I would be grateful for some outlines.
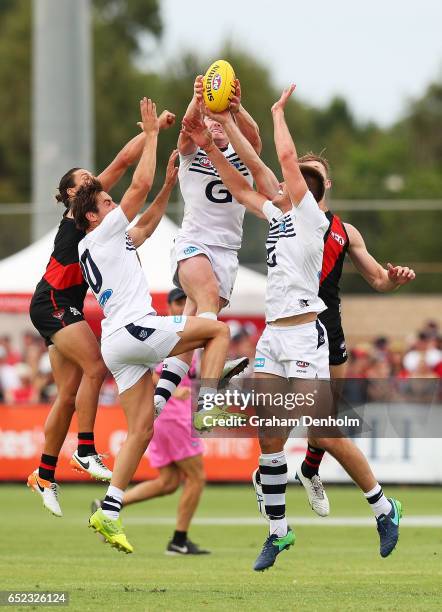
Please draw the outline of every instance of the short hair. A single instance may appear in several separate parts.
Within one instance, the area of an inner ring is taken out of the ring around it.
[[[58,203],[63,203],[66,209],[69,209],[71,205],[71,199],[69,198],[68,191],[69,188],[74,188],[75,184],[73,177],[76,171],[80,169],[79,167],[75,167],[67,171],[60,180],[58,188],[58,192],[55,196]]]
[[[318,203],[322,200],[325,194],[325,181],[323,175],[315,168],[311,166],[299,164],[300,170],[309,189],[312,193],[315,199]]]
[[[327,158],[323,157],[323,150],[320,154],[316,154],[310,151],[297,159],[300,164],[308,162],[317,162],[321,164],[324,168],[326,172],[327,178],[329,178],[331,173],[330,164]]]
[[[101,183],[97,178],[92,178],[78,189],[72,204],[72,212],[77,228],[85,232],[89,227],[89,222],[86,216],[88,212],[98,213],[97,200],[97,196],[104,190]]]

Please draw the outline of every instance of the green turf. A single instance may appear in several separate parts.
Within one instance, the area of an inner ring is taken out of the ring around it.
[[[65,518],[59,519],[51,516],[42,509],[39,498],[21,485],[0,485],[0,496],[2,524],[0,546],[0,589],[68,590],[71,598],[69,610],[95,611],[182,610],[318,611],[373,610],[442,610],[442,530],[434,528],[403,527],[398,548],[389,559],[381,559],[378,552],[378,537],[375,527],[322,527],[293,525],[298,541],[290,551],[281,553],[274,568],[262,574],[252,572],[252,565],[266,535],[266,526],[194,526],[191,533],[192,539],[214,551],[210,557],[188,558],[166,557],[163,551],[174,526],[135,524],[147,517],[173,518],[177,495],[131,507],[126,510],[127,534],[135,549],[135,554],[126,556],[103,545],[87,526],[89,499],[104,492],[104,486],[63,486],[61,499]],[[256,517],[251,487],[212,487],[207,487],[198,517]],[[390,491],[403,502],[407,515],[437,515],[442,513],[442,489],[398,488]],[[370,516],[370,510],[355,488],[329,487],[333,516]],[[305,504],[302,490],[291,485],[288,496],[288,514],[314,517]]]

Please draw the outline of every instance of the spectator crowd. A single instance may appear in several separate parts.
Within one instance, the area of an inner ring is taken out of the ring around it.
[[[373,381],[385,380],[394,381],[404,392],[422,383],[423,379],[442,379],[442,336],[438,324],[433,321],[427,321],[417,333],[404,342],[393,341],[387,337],[379,337],[370,342],[354,345],[348,348],[347,379],[369,379],[368,398],[372,400],[381,400],[385,391],[382,384]],[[48,351],[43,340],[37,335],[31,332],[25,332],[21,339],[20,346],[14,346],[9,335],[1,335],[0,340],[0,403],[12,405],[39,403],[52,403],[56,394],[56,389],[52,375]],[[246,375],[251,375],[256,344],[260,332],[252,322],[244,323],[234,320],[228,321],[231,333],[230,357],[248,356],[251,364]],[[110,373],[103,384],[100,399],[101,405],[112,405],[118,403],[117,387]],[[419,379],[419,383],[413,379]]]

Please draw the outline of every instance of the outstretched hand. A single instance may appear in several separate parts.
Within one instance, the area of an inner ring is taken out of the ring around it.
[[[291,84],[289,88],[284,89],[279,100],[273,104],[273,105],[271,109],[272,113],[279,110],[284,110],[285,107],[287,102],[296,88],[296,84]]]
[[[210,110],[205,106],[203,107],[204,115],[217,122],[224,125],[233,119],[230,111],[226,110],[221,112],[214,112]]]
[[[156,106],[154,102],[150,99],[144,98],[140,102],[141,121],[143,130],[146,134],[151,133],[158,133],[159,127],[159,123],[158,118],[156,112]]]
[[[411,269],[407,267],[395,266],[388,262],[387,266],[387,270],[389,279],[397,285],[401,286],[415,279],[415,272]]]
[[[201,119],[191,119],[184,117],[183,119],[181,133],[186,135],[198,146],[204,149],[208,148],[209,146],[213,145],[213,138]]]
[[[159,119],[159,129],[168,129],[168,128],[173,126],[175,122],[176,116],[176,115],[172,113],[167,110],[164,110],[160,115],[158,121]]]
[[[177,180],[178,172],[179,168],[175,166],[175,162],[178,156],[178,150],[176,149],[172,151],[172,152],[169,158],[166,170],[165,180],[164,181],[164,185],[171,189],[175,186]]]

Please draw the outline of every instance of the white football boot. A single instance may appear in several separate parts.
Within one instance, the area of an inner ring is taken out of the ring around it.
[[[70,466],[76,471],[90,475],[93,479],[104,481],[111,481],[112,473],[108,468],[101,460],[101,455],[97,454],[81,457],[78,455],[78,451],[75,451],[70,461]]]
[[[37,492],[41,497],[43,502],[43,506],[53,514],[58,517],[62,517],[63,516],[58,499],[58,494],[59,486],[54,482],[48,481],[39,477],[37,468],[27,479],[27,485],[33,492]]]
[[[249,364],[249,359],[246,357],[242,357],[226,361],[224,365],[220,379],[220,381],[225,382],[229,381],[233,377],[238,375],[246,369]]]
[[[264,499],[262,490],[262,486],[260,480],[259,468],[254,470],[252,476],[252,480],[256,495],[258,509],[261,515],[267,520],[270,520],[266,512],[265,507]]]
[[[302,484],[307,494],[309,503],[314,512],[320,516],[324,517],[329,515],[330,511],[330,507],[328,498],[319,475],[314,475],[311,479],[304,476],[302,473],[301,467],[298,467],[296,474],[296,479],[301,484]]]

